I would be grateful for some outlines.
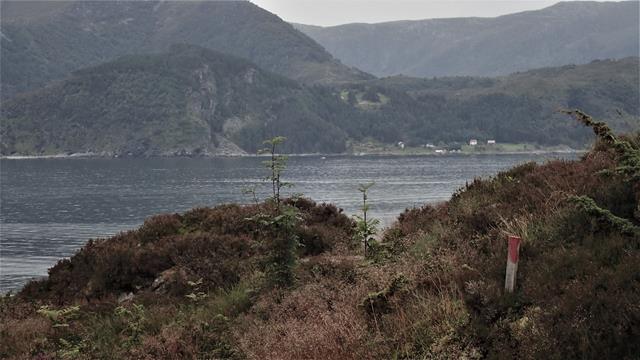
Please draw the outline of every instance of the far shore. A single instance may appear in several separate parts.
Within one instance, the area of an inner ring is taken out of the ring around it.
[[[581,154],[589,151],[585,149],[559,149],[553,150],[537,149],[539,150],[515,151],[480,151],[476,152],[468,151],[449,152],[445,153],[426,152],[396,151],[347,152],[341,153],[311,153],[285,154],[291,157],[309,157],[313,156],[320,157],[353,156],[430,156],[437,157],[457,155],[469,156],[472,155],[531,155],[554,154]],[[249,157],[262,157],[267,156],[260,154],[247,154],[245,153],[217,155],[199,155],[195,156],[185,155],[155,155],[133,156],[128,155],[116,156],[91,153],[74,153],[70,154],[27,155],[0,155],[0,160],[22,160],[45,159],[120,159],[147,158],[226,158]]]

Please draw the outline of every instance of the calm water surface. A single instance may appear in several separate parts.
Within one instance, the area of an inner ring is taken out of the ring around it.
[[[155,214],[181,212],[197,206],[211,206],[224,203],[252,201],[241,192],[245,186],[258,185],[262,197],[266,197],[268,188],[262,180],[266,172],[261,166],[262,158],[247,157],[243,158],[192,159],[186,158],[132,159],[50,159],[0,160],[0,292],[15,290],[32,278],[46,275],[46,271],[61,258],[70,256],[90,238],[104,237],[139,226],[145,218]],[[319,202],[331,202],[353,215],[359,206],[358,184],[373,181],[377,184],[370,191],[373,216],[381,218],[386,226],[391,224],[396,216],[406,208],[447,200],[454,191],[475,177],[486,177],[525,161],[542,162],[556,157],[572,158],[576,155],[531,155],[425,156],[421,157],[339,156],[323,158],[319,156],[291,157],[285,179],[296,185],[289,192],[301,193]]]

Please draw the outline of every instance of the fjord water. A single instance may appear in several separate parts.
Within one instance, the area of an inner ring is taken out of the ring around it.
[[[241,189],[256,184],[260,199],[268,196],[268,186],[263,180],[266,173],[261,164],[263,157],[242,157],[238,158],[162,158],[140,159],[91,159],[85,158],[0,160],[0,292],[15,290],[32,278],[46,275],[46,271],[61,258],[70,256],[90,238],[106,237],[138,226],[148,217],[156,214],[182,212],[191,208],[236,202],[245,203],[253,201]],[[373,181],[377,184],[370,190],[372,214],[388,226],[406,208],[447,200],[453,192],[475,177],[487,177],[520,163],[531,161],[542,162],[560,155],[528,155],[462,155],[407,157],[387,156],[305,156],[291,157],[284,178],[296,185],[287,193],[301,193],[319,202],[332,202],[349,214],[357,213],[361,198],[357,190],[359,184]],[[575,155],[562,154],[562,158],[574,158]]]

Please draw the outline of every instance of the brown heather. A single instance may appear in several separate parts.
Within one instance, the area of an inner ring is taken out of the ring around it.
[[[353,240],[353,222],[332,205],[318,205],[309,200],[286,200],[302,212],[304,221],[295,228],[300,240],[294,285],[288,288],[274,287],[265,281],[266,233],[251,217],[264,210],[264,205],[225,205],[210,209],[195,209],[184,214],[153,216],[138,230],[89,243],[73,257],[51,268],[49,280],[28,284],[16,297],[4,297],[0,309],[0,357],[14,359],[32,358],[179,359],[484,359],[637,359],[640,349],[640,244],[638,211],[639,183],[618,171],[620,156],[602,142],[579,161],[554,161],[541,165],[528,163],[485,180],[474,180],[445,203],[406,211],[386,233],[370,258],[364,259]],[[503,292],[507,233],[523,237],[516,291],[508,295]],[[42,304],[58,310],[80,305],[78,315],[57,328],[37,311]],[[640,150],[640,136],[625,138],[633,152]],[[130,292],[134,297],[119,304],[116,298]]]

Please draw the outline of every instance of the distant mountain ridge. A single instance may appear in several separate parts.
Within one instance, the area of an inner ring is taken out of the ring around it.
[[[570,64],[584,64],[596,59],[620,58],[639,55],[640,1],[608,2],[588,2],[563,2],[541,10],[524,12],[492,18],[459,18],[412,21],[401,21],[373,24],[350,24],[328,27],[322,27],[297,24],[293,25],[326,48],[331,54],[345,63],[378,76],[384,76],[401,74],[419,77],[448,76],[495,76],[537,68]]]
[[[326,83],[370,78],[369,75],[343,65],[310,38],[276,16],[246,1],[153,1],[1,1],[0,37],[1,85],[3,99],[8,98],[20,92],[36,89],[51,80],[65,78],[71,71],[112,60],[122,55],[166,51],[171,44],[182,43],[197,45],[249,59],[265,69],[305,83]]]

